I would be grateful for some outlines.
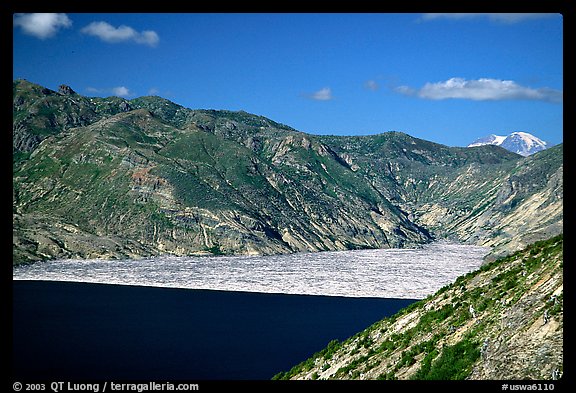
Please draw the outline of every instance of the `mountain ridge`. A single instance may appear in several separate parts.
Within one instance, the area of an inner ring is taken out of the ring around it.
[[[276,379],[556,379],[563,374],[563,144],[523,157],[499,146],[449,147],[396,131],[360,137],[307,134],[266,118],[241,111],[191,110],[154,95],[132,99],[83,97],[64,84],[57,92],[25,81],[13,81],[13,264],[30,263],[47,259],[136,258],[165,254],[175,255],[266,254],[368,248],[414,247],[442,239],[492,247],[483,266],[391,317],[378,322],[345,341],[328,343],[327,347],[290,370],[277,374]]]
[[[498,146],[454,148],[395,132],[359,137],[342,137],[307,134],[267,118],[240,111],[190,110],[163,98],[151,96],[131,99],[84,97],[65,88],[59,93],[19,79],[13,83],[13,166],[14,264],[50,258],[93,257],[118,258],[157,255],[163,253],[178,255],[214,253],[252,254],[415,246],[444,237],[480,245],[491,244],[498,253],[523,246],[526,240],[518,239],[519,231],[533,239],[545,238],[562,230],[562,145],[525,159]],[[521,215],[517,207],[530,205],[530,212],[523,211],[523,226],[509,218]],[[546,223],[538,219],[538,207],[550,206]],[[536,184],[529,178],[535,173],[541,173]],[[496,217],[508,223],[498,228]]]

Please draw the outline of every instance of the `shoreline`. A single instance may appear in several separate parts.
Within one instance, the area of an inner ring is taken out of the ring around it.
[[[52,280],[43,278],[39,279],[21,278],[13,278],[12,282],[29,282],[52,283],[80,284],[97,285],[116,287],[141,288],[147,288],[173,290],[194,291],[200,291],[220,293],[233,293],[244,294],[284,296],[309,297],[322,297],[334,299],[353,299],[405,301],[418,301],[425,298],[380,297],[374,296],[349,296],[326,294],[293,293],[281,292],[270,292],[243,290],[227,289],[200,288],[173,286],[167,286],[148,284],[139,284],[108,282],[85,281],[69,280]]]
[[[248,257],[237,256],[203,257],[160,257],[137,260],[110,261],[106,260],[59,260],[13,268],[13,279],[35,279],[57,281],[87,282],[126,285],[172,288],[220,290],[224,291],[332,296],[360,298],[423,299],[461,276],[481,267],[486,248],[475,246],[436,243],[428,248],[418,249],[389,249],[312,253],[305,255],[287,255]]]

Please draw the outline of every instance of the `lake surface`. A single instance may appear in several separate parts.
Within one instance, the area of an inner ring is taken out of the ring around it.
[[[287,370],[323,348],[333,339],[343,340],[452,282],[459,276],[479,267],[489,248],[436,243],[418,249],[345,251],[259,257],[233,256],[211,257],[160,257],[136,260],[64,260],[37,263],[13,268],[13,375],[15,379],[74,380],[254,380],[269,379],[278,372]]]
[[[291,295],[110,285],[64,282],[26,281],[13,281],[13,380],[115,380],[165,381],[184,380],[268,380],[279,371],[286,371],[323,348],[333,339],[344,340],[384,317],[391,315],[414,301],[409,299],[353,298],[326,296]]]
[[[173,257],[169,256],[135,260],[61,260],[38,263],[13,269],[13,279],[84,282],[214,290],[335,296],[421,299],[433,293],[445,285],[451,283],[458,277],[478,268],[490,248],[438,242],[416,249],[387,249],[308,253],[268,256]]]

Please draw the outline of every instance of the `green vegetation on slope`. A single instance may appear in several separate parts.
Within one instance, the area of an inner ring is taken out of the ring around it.
[[[185,255],[213,250],[233,254],[269,254],[289,252],[399,247],[421,244],[445,237],[476,244],[494,245],[505,251],[562,232],[562,147],[555,147],[525,159],[493,145],[470,149],[448,147],[397,132],[361,137],[313,136],[265,118],[241,111],[191,110],[159,97],[142,97],[133,99],[84,97],[65,87],[56,92],[20,79],[13,84],[13,155],[14,264],[44,259],[86,256],[85,246],[107,236],[114,236],[113,251],[103,245],[89,254],[118,257],[166,254]],[[79,250],[74,234],[77,229],[85,237]],[[63,226],[69,228],[65,240],[58,237]],[[33,227],[20,227],[34,221]]]
[[[414,303],[396,314],[373,324],[365,330],[342,342],[333,342],[326,348],[286,372],[278,373],[273,379],[486,379],[551,379],[554,370],[562,372],[563,282],[562,276],[563,256],[563,236],[559,235],[548,240],[536,242],[525,249],[483,266],[476,271],[464,275],[427,298]],[[511,345],[516,352],[512,356],[508,353]]]

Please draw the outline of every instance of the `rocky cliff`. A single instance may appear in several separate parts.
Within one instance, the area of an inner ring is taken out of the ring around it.
[[[525,158],[498,147],[451,148],[395,132],[363,137],[312,136],[271,120],[244,112],[188,109],[156,96],[132,99],[83,97],[64,84],[57,92],[19,79],[13,83],[13,261],[19,263],[54,258],[116,258],[168,254],[268,254],[292,252],[413,246],[446,237],[475,244],[496,246],[496,252],[506,252],[562,232],[562,145]]]

